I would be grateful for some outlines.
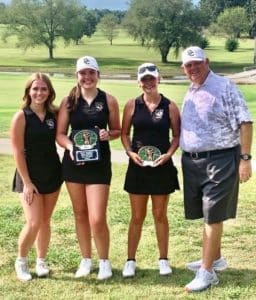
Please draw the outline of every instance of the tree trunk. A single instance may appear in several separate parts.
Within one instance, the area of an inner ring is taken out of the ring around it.
[[[255,31],[254,40],[254,65],[256,65],[256,33]]]
[[[167,63],[168,62],[167,59],[168,53],[161,51],[161,62],[163,63]]]
[[[51,45],[49,48],[48,46],[49,52],[49,58],[51,59],[55,58],[53,56],[53,48]]]
[[[170,47],[168,46],[163,46],[165,47],[161,47],[159,48],[161,55],[161,59],[162,63],[166,63],[168,62],[167,58],[169,51]]]

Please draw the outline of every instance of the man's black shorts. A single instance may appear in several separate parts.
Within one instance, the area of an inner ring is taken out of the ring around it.
[[[184,191],[184,199],[185,217],[188,219],[195,219],[204,218],[204,221],[209,224],[217,223],[231,218],[235,218],[236,216],[239,186],[239,173],[238,171],[240,159],[240,150],[239,146],[225,151],[213,151],[213,154],[206,155],[206,157],[199,158],[195,156],[190,157],[188,153],[183,153],[182,158],[183,181]]]

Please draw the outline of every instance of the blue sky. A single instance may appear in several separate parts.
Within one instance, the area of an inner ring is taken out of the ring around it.
[[[82,2],[88,7],[86,8],[92,9],[96,8],[101,9],[120,10],[125,10],[128,8],[128,4],[129,0],[82,0]],[[9,3],[12,1],[10,0],[0,0],[0,2],[5,3]],[[199,0],[193,0],[194,3],[198,3]]]

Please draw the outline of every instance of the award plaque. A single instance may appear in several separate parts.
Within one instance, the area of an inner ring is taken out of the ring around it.
[[[73,152],[75,163],[79,164],[84,162],[95,161],[99,161],[100,159],[99,135],[99,130],[96,128],[91,128],[93,129],[73,130],[71,134],[71,135],[73,143]]]
[[[154,162],[161,156],[161,152],[157,147],[153,146],[144,146],[139,149],[138,154],[142,161],[144,167],[145,166],[149,166],[154,167]]]

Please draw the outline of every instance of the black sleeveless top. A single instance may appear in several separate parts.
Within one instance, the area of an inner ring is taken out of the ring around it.
[[[41,194],[45,194],[54,192],[59,188],[62,183],[61,174],[61,166],[55,143],[56,129],[56,118],[54,114],[48,111],[47,111],[44,119],[42,122],[39,118],[29,107],[23,109],[25,118],[25,122],[24,145],[26,161],[31,180]],[[16,172],[13,184],[13,190],[19,192],[23,192],[23,184],[20,175]]]
[[[100,141],[101,161],[91,161],[87,162],[83,165],[77,165],[70,159],[69,151],[65,151],[62,164],[63,166],[63,178],[65,181],[85,184],[110,184],[112,174],[111,171],[111,159],[109,143],[108,141]],[[81,97],[78,99],[78,103],[74,110],[70,111],[70,122],[71,130],[75,130],[90,129],[96,126],[100,128],[100,129],[107,128],[109,117],[109,111],[107,103],[107,97],[105,92],[99,89],[97,95],[90,105]]]
[[[132,148],[134,152],[138,152],[139,149],[144,146],[154,146],[161,150],[162,154],[167,152],[170,146],[170,133],[171,122],[169,114],[169,106],[172,102],[161,94],[161,99],[156,109],[152,113],[148,108],[145,103],[142,95],[135,99],[135,104],[134,113],[132,117],[133,132],[132,143]],[[135,164],[132,159],[129,159],[129,163],[125,179],[124,188],[128,193],[150,195],[163,195],[172,193],[177,189],[179,189],[179,184],[177,174],[177,170],[173,163],[172,159],[168,160],[165,164],[154,167],[147,166],[143,167]]]
[[[135,108],[134,113],[132,117],[132,122],[134,130],[133,134],[132,143],[132,147],[133,151],[138,152],[140,147],[148,145],[155,146],[160,149],[161,153],[166,153],[170,146],[170,138],[169,133],[170,127],[169,108],[170,100],[161,95],[161,99],[159,104],[156,109],[152,113],[148,108],[145,103],[142,96],[138,97],[135,101]]]

